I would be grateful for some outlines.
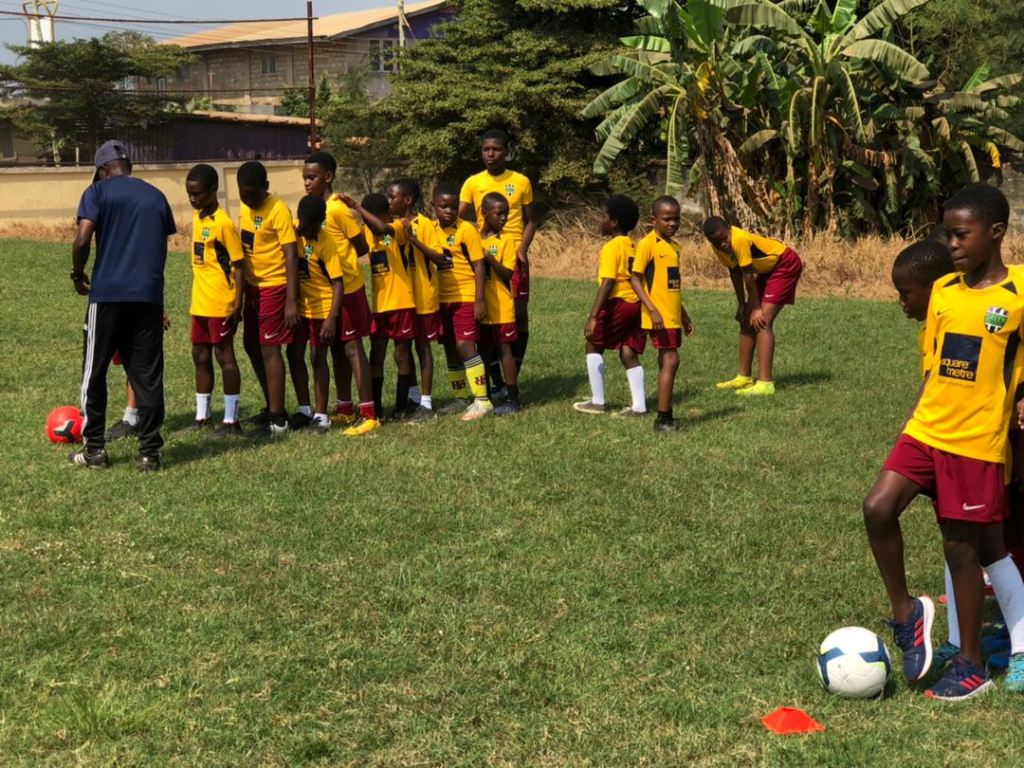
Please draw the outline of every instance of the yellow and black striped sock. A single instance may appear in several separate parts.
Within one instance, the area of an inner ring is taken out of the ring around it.
[[[480,354],[464,361],[466,378],[469,388],[475,400],[479,402],[487,400],[487,379],[486,368]]]
[[[449,366],[448,371],[448,375],[452,390],[456,398],[465,400],[467,396],[466,390],[467,386],[467,380],[464,366],[455,367]]]

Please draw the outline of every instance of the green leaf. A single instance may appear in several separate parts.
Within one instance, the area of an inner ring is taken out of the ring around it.
[[[607,174],[616,159],[628,145],[648,124],[657,113],[666,95],[670,94],[670,88],[662,86],[651,91],[639,101],[633,104],[619,118],[610,134],[605,140],[595,160],[593,168],[595,173],[601,175]]]
[[[686,178],[683,172],[683,166],[689,151],[685,132],[679,130],[679,109],[684,103],[681,97],[675,100],[669,117],[667,149],[666,194],[674,195],[682,191],[686,183]]]
[[[621,39],[621,43],[630,48],[637,50],[669,54],[673,53],[673,48],[670,42],[663,37],[648,35],[635,36],[625,37]]]
[[[846,47],[858,41],[872,37],[890,27],[892,23],[911,11],[929,2],[931,0],[885,0],[850,29],[843,39],[842,46]]]
[[[855,20],[859,4],[859,0],[836,0],[835,6],[832,17],[831,31],[838,33],[844,33]]]
[[[817,5],[808,22],[809,27],[823,37],[831,31],[832,21],[832,13],[825,1],[826,0],[819,0]]]
[[[987,135],[998,145],[1005,147],[1015,152],[1024,152],[1024,142],[1016,136],[1001,128],[993,126],[989,126],[986,131]]]
[[[963,161],[969,175],[970,183],[979,183],[981,179],[976,162],[973,150],[966,141],[961,143],[960,148],[962,153]]]
[[[726,17],[734,24],[756,28],[770,28],[791,36],[806,38],[807,34],[797,21],[776,5],[756,3],[745,3],[729,9],[726,13]]]
[[[1000,88],[1009,88],[1018,84],[1024,80],[1024,73],[1014,73],[1001,76],[987,81],[977,86],[974,92],[981,94]]]
[[[756,34],[752,34],[738,41],[733,47],[732,52],[733,56],[741,57],[753,52],[776,53],[779,49],[779,44],[774,40],[768,36]]]
[[[975,70],[961,89],[963,92],[972,93],[980,86],[988,80],[991,70],[987,63],[984,63]]]
[[[809,144],[813,147],[818,145],[824,134],[824,122],[825,114],[824,100],[827,83],[824,77],[816,77],[811,90],[811,106],[810,121]]]
[[[686,12],[692,20],[692,24],[698,41],[702,48],[708,48],[716,41],[720,40],[723,36],[725,15],[723,9],[703,0],[689,0],[686,7]]]
[[[594,118],[605,114],[618,105],[634,97],[640,92],[641,84],[634,78],[628,78],[607,89],[592,100],[583,110],[581,114],[585,118]]]
[[[832,61],[829,66],[829,73],[841,95],[845,106],[846,116],[851,122],[855,140],[862,142],[866,142],[866,133],[862,118],[859,100],[856,89],[849,72],[839,61]]]
[[[752,135],[737,148],[738,153],[748,155],[753,153],[760,149],[773,140],[779,137],[779,132],[774,129],[764,129]]]
[[[881,40],[862,40],[845,48],[842,52],[847,57],[871,61],[884,66],[893,71],[896,76],[905,81],[912,82],[920,82],[928,77],[928,69],[914,57],[894,44]]]
[[[677,87],[681,87],[674,73],[679,71],[678,65],[660,65],[656,67],[625,56],[612,56],[609,61],[613,68],[617,71],[635,78],[642,83],[651,85],[658,84],[663,84]]]

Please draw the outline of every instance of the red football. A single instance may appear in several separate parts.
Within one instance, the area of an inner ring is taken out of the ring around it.
[[[48,416],[46,431],[50,440],[55,443],[77,443],[81,441],[84,420],[77,407],[65,406],[54,409]]]

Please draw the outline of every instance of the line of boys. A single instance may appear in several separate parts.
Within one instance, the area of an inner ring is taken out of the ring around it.
[[[212,358],[216,356],[224,375],[225,419],[214,435],[224,437],[242,433],[238,422],[239,378],[233,347],[234,330],[244,317],[244,345],[266,400],[266,408],[252,421],[264,434],[282,434],[290,428],[329,429],[327,348],[334,360],[338,398],[334,420],[349,425],[345,435],[363,435],[378,429],[382,410],[383,370],[388,343],[393,340],[398,371],[395,417],[421,423],[432,418],[432,342],[444,343],[455,400],[444,412],[462,412],[463,421],[520,411],[517,375],[526,348],[516,320],[515,275],[521,271],[529,295],[523,241],[506,232],[514,205],[520,228],[525,220],[532,239],[531,192],[526,178],[488,162],[487,173],[503,191],[474,196],[473,176],[460,196],[452,187],[437,185],[433,200],[438,222],[411,213],[419,197],[419,184],[406,178],[391,184],[386,195],[369,195],[360,203],[332,192],[336,163],[328,153],[317,153],[308,159],[302,171],[307,193],[293,222],[284,204],[270,192],[265,167],[248,162],[237,171],[241,205],[238,232],[216,202],[218,179],[212,166],[195,166],[186,182],[194,209],[192,335],[197,388],[196,430],[211,426]],[[284,411],[284,364],[280,349],[285,346],[299,408],[289,420]],[[495,408],[488,396],[485,359],[498,364],[495,374],[505,400]],[[357,257],[369,253],[373,286],[371,311]],[[411,351],[414,340],[424,379],[416,401],[410,398],[415,385]],[[307,342],[312,348],[315,402],[310,404],[305,352]],[[506,135],[484,136],[484,157],[494,156],[493,145],[507,146]],[[358,419],[350,398],[353,373],[360,398]],[[479,216],[480,232],[458,216]],[[368,361],[361,338],[371,337],[371,353]],[[357,226],[351,210],[359,211],[365,226]]]

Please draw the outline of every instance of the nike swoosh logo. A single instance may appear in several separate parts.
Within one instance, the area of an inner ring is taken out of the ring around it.
[[[279,335],[280,335],[280,332],[271,335],[269,334],[264,334],[264,340],[271,340],[275,338]]]
[[[465,331],[467,332],[463,332],[463,335],[467,337],[469,337],[473,335],[473,332],[471,331]]]
[[[965,502],[962,506],[963,511],[965,512],[978,510],[983,508],[987,505],[983,504],[977,505],[969,505]]]
[[[515,335],[511,332],[503,334],[506,338],[510,338],[513,335]]]
[[[403,329],[400,333],[404,335],[405,334],[409,333],[413,330],[412,329],[410,326],[409,328]]]
[[[221,338],[225,337],[226,336],[230,333],[231,333],[231,329],[230,328],[223,331],[219,334]]]
[[[436,333],[434,334],[428,334],[427,337],[428,340],[432,340],[432,339],[436,338],[437,334]]]
[[[936,316],[939,316],[949,311],[950,308],[946,308],[935,313]]]

